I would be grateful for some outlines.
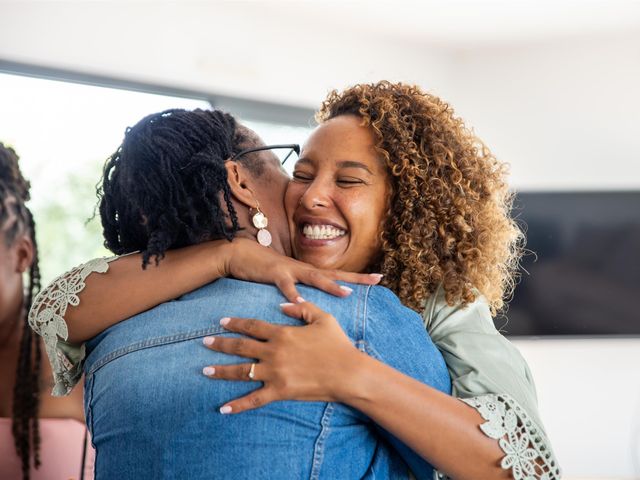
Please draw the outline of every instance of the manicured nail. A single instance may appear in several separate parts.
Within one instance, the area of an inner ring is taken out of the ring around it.
[[[281,303],[280,306],[282,308],[294,305],[293,303]]]
[[[227,414],[231,412],[232,411],[232,407],[227,405],[224,406],[220,408],[220,413],[223,414]]]
[[[380,281],[383,277],[385,275],[377,273],[376,273],[372,273],[368,275],[378,281]]]
[[[204,345],[209,346],[210,346],[214,343],[215,339],[214,337],[205,337],[203,340]]]
[[[203,374],[207,376],[211,376],[215,374],[215,368],[213,367],[207,367],[203,368]]]
[[[219,320],[221,321],[219,322],[221,326],[225,326],[230,322],[230,318],[229,317],[225,317]]]
[[[303,297],[299,296],[296,299],[296,303],[304,303],[305,301],[305,299]]]
[[[339,288],[346,292],[348,293],[346,294],[351,294],[353,291],[353,289],[347,286],[343,286],[342,284]]]

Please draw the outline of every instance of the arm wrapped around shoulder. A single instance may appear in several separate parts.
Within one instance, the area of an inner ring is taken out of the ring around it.
[[[67,395],[78,382],[82,374],[82,365],[85,355],[84,344],[73,344],[66,342],[68,335],[67,325],[64,317],[69,306],[77,306],[80,301],[78,295],[85,287],[85,280],[92,272],[103,273],[108,272],[109,262],[119,257],[96,258],[65,273],[56,278],[36,296],[29,314],[29,324],[36,333],[43,337],[46,351],[52,370],[54,378],[54,387],[51,395],[58,396]]]

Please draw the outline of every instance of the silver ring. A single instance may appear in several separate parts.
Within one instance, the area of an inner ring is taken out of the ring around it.
[[[248,374],[249,379],[253,380],[255,375],[255,369],[256,363],[252,363],[250,369],[250,370]]]

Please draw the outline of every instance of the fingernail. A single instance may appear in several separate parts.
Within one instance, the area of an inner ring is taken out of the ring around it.
[[[280,306],[282,308],[294,305],[293,303],[281,303]],[[299,296],[298,298],[300,298]]]
[[[305,299],[303,297],[299,296],[296,299],[296,303],[301,303],[305,302]]]
[[[383,274],[375,273],[371,273],[370,276],[379,281],[382,279],[384,275]]]
[[[225,317],[219,320],[221,321],[219,322],[221,326],[225,326],[230,322],[230,318],[229,317]]]
[[[339,288],[346,292],[348,293],[346,294],[351,294],[353,291],[353,289],[347,286],[343,286],[342,284]]]
[[[203,374],[209,376],[211,376],[215,374],[215,368],[213,367],[207,367],[203,368]]]
[[[203,340],[204,345],[210,346],[214,343],[215,339],[214,337],[205,337]]]
[[[227,405],[220,408],[220,413],[223,414],[227,414],[231,412],[232,411],[232,407]]]

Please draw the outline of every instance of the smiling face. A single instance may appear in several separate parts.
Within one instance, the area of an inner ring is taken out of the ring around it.
[[[367,127],[361,126],[361,119],[352,115],[342,115],[327,121],[317,128],[309,138],[294,169],[293,178],[287,190],[285,201],[291,236],[294,257],[318,267],[359,272],[365,271],[377,258],[380,253],[380,235],[387,208],[387,199],[390,192],[389,175],[384,164],[375,151],[373,135]]]

